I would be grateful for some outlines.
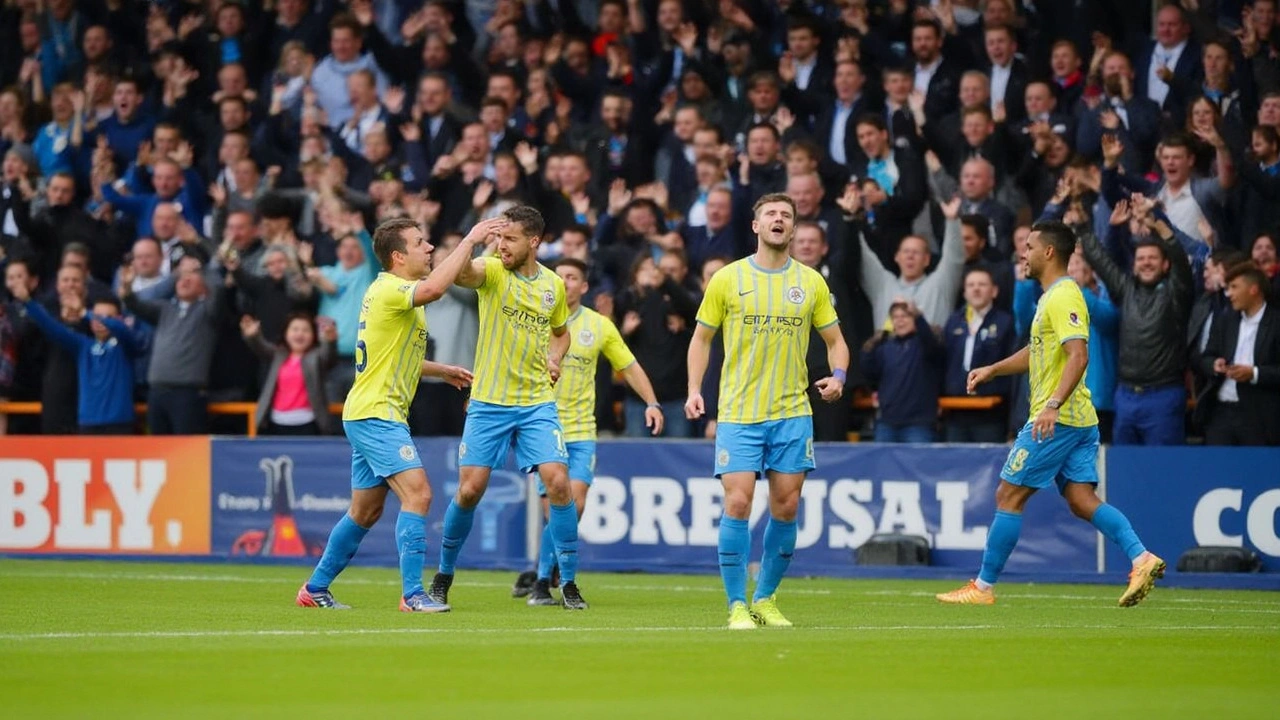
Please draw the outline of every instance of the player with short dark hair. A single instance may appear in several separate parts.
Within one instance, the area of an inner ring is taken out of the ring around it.
[[[995,604],[993,587],[1019,538],[1024,505],[1037,490],[1055,485],[1075,516],[1092,523],[1105,537],[1121,546],[1133,563],[1128,585],[1118,604],[1130,607],[1142,601],[1165,571],[1165,561],[1146,550],[1125,515],[1097,497],[1098,420],[1087,386],[1082,382],[1088,363],[1089,315],[1082,292],[1066,271],[1077,242],[1073,230],[1059,221],[1034,224],[1022,257],[1029,278],[1038,279],[1044,291],[1032,321],[1029,345],[999,363],[971,370],[967,380],[968,392],[998,376],[1030,373],[1030,420],[1020,431],[1004,465],[996,495],[996,513],[988,533],[979,577],[961,588],[935,597],[948,604]]]
[[[806,360],[812,328],[817,328],[826,345],[832,375],[815,383],[824,401],[835,402],[842,394],[850,359],[826,281],[818,272],[791,258],[788,252],[795,229],[796,205],[788,195],[770,192],[755,202],[752,226],[759,244],[754,255],[722,267],[709,280],[688,353],[688,397],[685,407],[687,417],[694,421],[706,412],[700,388],[708,366],[712,341],[717,331],[723,334],[725,357],[720,384],[715,469],[726,490],[719,534],[719,562],[730,609],[730,629],[753,629],[758,625],[791,626],[776,606],[775,594],[794,552],[797,534],[796,515],[802,485],[807,473],[814,469],[812,410],[807,396],[808,374]],[[749,518],[756,481],[763,473],[769,481],[770,518],[765,528],[763,558],[752,605],[746,606],[747,562],[750,551]]]
[[[649,379],[610,319],[580,304],[588,288],[588,266],[579,259],[565,258],[555,263],[554,270],[564,283],[568,317],[567,323],[570,347],[562,362],[561,376],[555,387],[555,399],[568,453],[568,476],[578,519],[582,517],[587,495],[594,478],[596,455],[596,373],[598,360],[602,355],[648,405],[645,412],[646,425],[656,436],[663,431],[664,417]],[[529,594],[528,604],[532,606],[559,604],[550,591],[552,573],[556,558],[550,524],[542,532],[536,575],[532,587],[517,585],[514,596]],[[539,482],[539,493],[542,498],[544,517],[549,511],[546,488]]]
[[[473,377],[466,369],[425,361],[428,330],[424,306],[442,297],[471,257],[473,246],[508,227],[508,219],[497,218],[478,223],[444,261],[432,271],[430,246],[419,224],[407,219],[390,220],[375,229],[373,245],[383,269],[365,293],[359,319],[355,358],[356,377],[343,409],[343,429],[352,446],[352,500],[350,508],[330,533],[325,550],[310,579],[297,591],[297,606],[346,609],[329,591],[330,584],[351,560],[364,536],[382,514],[388,489],[394,491],[402,504],[395,528],[402,580],[401,611],[429,613],[449,611],[448,604],[434,602],[423,589],[422,574],[426,549],[426,518],[432,497],[427,477],[409,432],[407,416],[422,375],[439,377],[459,388],[469,385]]]
[[[578,521],[568,475],[569,454],[557,412],[553,384],[561,377],[560,365],[570,347],[565,282],[556,274],[536,261],[536,252],[546,225],[537,208],[516,205],[499,216],[508,221],[496,244],[497,255],[472,259],[457,276],[458,285],[478,290],[480,316],[473,389],[458,453],[459,486],[444,516],[439,567],[428,592],[437,603],[446,604],[454,576],[457,557],[472,528],[475,509],[485,493],[492,470],[504,464],[512,444],[522,472],[537,470],[549,496],[549,530],[564,583],[560,589],[565,609],[587,609],[576,583]]]

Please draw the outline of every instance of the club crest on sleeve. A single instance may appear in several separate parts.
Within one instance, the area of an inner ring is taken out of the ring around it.
[[[1075,312],[1071,312],[1068,317],[1069,323],[1074,326],[1079,326],[1081,323],[1079,315]]]
[[[803,289],[798,286],[792,286],[787,291],[786,297],[788,301],[794,304],[801,304],[805,299],[806,295]]]
[[[595,337],[594,333],[588,329],[582,329],[578,335],[578,343],[583,346],[590,346],[594,343]]]
[[[555,293],[549,290],[543,294],[542,300],[543,306],[549,309],[555,306]]]

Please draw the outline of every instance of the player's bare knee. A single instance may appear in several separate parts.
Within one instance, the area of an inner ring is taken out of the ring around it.
[[[415,488],[407,493],[401,498],[402,510],[413,513],[425,516],[429,511],[432,498],[430,487],[425,485],[420,488]]]
[[[479,503],[484,493],[484,486],[483,484],[461,480],[455,497],[457,504],[464,508],[473,508]]]
[[[770,513],[772,517],[785,522],[794,521],[798,513],[798,508],[800,496],[798,492],[780,497],[771,497],[770,508]]]
[[[1021,512],[1030,494],[1025,488],[1002,481],[997,489],[995,498],[997,509],[1010,512]]]
[[[349,509],[348,513],[353,521],[358,525],[364,528],[370,528],[375,524],[381,516],[383,508],[375,505],[365,506],[358,504],[353,504]]]
[[[743,490],[731,489],[726,491],[724,502],[724,513],[730,517],[742,519],[748,517],[751,509],[752,499],[749,494]]]

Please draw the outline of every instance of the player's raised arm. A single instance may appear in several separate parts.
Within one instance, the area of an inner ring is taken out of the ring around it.
[[[508,222],[505,218],[500,217],[480,222],[473,227],[449,256],[424,280],[420,282],[415,290],[414,301],[415,306],[424,305],[437,300],[445,294],[450,286],[456,282],[464,287],[477,288],[484,283],[484,264],[480,260],[472,258],[473,249],[477,243],[486,243],[493,234],[500,232],[507,226]]]

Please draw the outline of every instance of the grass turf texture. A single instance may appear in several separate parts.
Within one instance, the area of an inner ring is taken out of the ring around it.
[[[557,607],[531,608],[508,595],[514,573],[460,572],[451,595],[454,613],[428,616],[397,613],[398,577],[393,570],[352,568],[334,586],[336,596],[356,609],[342,612],[296,609],[292,598],[308,572],[305,568],[3,560],[0,571],[0,695],[5,718],[388,717],[387,711],[410,717],[753,718],[831,717],[1148,718],[1272,718],[1280,701],[1280,595],[1257,592],[1158,590],[1138,609],[1115,607],[1122,587],[1000,585],[996,607],[941,607],[931,596],[955,583],[788,579],[779,595],[780,607],[798,627],[732,633],[723,628],[726,616],[718,577],[585,574],[580,584],[592,609],[574,614]]]

